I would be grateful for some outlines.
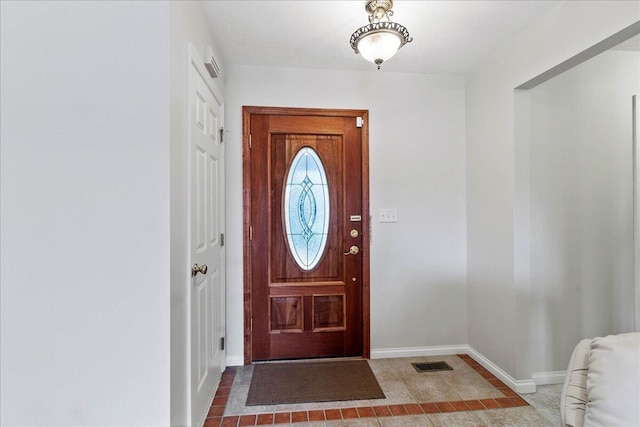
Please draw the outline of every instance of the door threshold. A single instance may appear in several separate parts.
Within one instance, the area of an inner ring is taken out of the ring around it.
[[[338,356],[336,357],[310,358],[298,359],[286,359],[270,360],[252,361],[251,364],[263,364],[286,363],[298,363],[319,362],[342,361],[368,360],[362,356]]]

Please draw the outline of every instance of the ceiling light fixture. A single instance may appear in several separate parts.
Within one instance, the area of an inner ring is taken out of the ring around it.
[[[382,63],[386,61],[390,58],[404,45],[412,41],[413,39],[405,27],[395,22],[391,22],[389,18],[393,15],[393,0],[366,0],[365,9],[369,15],[369,24],[358,29],[351,35],[350,42],[351,46],[356,54],[360,53],[365,59],[376,64],[379,70]]]

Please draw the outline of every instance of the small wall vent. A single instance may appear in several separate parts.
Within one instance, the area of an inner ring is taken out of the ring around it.
[[[220,75],[220,70],[214,57],[213,48],[210,46],[205,46],[204,64],[212,78],[218,78]]]

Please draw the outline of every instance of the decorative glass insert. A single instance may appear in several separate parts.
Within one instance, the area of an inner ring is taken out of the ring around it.
[[[287,238],[289,249],[296,263],[304,270],[308,271],[313,269],[321,259],[326,246],[328,234],[330,205],[328,184],[324,167],[317,153],[310,147],[303,147],[294,157],[288,172],[284,190],[284,207],[285,231]]]

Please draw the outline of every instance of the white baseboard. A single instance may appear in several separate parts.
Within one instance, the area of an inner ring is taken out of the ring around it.
[[[371,352],[371,359],[403,357],[435,356],[457,354],[467,354],[468,345],[451,345],[449,346],[440,346],[418,347],[394,348],[372,349]]]
[[[544,385],[563,384],[566,376],[566,371],[553,371],[555,372],[550,372],[532,373],[532,379],[536,385]]]
[[[229,366],[240,366],[244,365],[244,358],[241,356],[227,356],[225,360],[226,360],[226,365]]]
[[[524,394],[536,392],[536,383],[532,380],[516,380],[507,373],[481,354],[468,345],[468,354],[481,365],[512,389],[518,393]]]

